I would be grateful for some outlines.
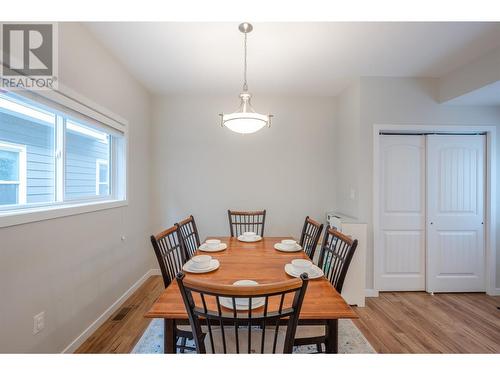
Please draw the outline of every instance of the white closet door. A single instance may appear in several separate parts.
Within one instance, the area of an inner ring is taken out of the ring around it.
[[[425,137],[417,135],[380,135],[380,164],[381,168],[380,203],[380,227],[379,240],[381,257],[379,266],[378,289],[382,291],[400,291],[425,290]]]
[[[485,136],[479,135],[466,136],[430,135],[427,139],[427,279],[427,292],[469,292],[485,290],[484,264],[485,260],[484,231],[484,190],[485,168],[484,164],[485,144]]]

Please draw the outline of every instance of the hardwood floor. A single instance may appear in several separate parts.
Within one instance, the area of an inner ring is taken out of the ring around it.
[[[366,308],[355,308],[360,318],[354,321],[356,325],[362,332],[378,353],[500,353],[500,297],[491,297],[481,293],[452,293],[431,295],[424,292],[384,292],[377,298],[367,298]]]
[[[160,276],[152,276],[132,295],[128,298],[117,312],[113,315],[94,333],[79,347],[75,353],[130,353],[141,336],[149,324],[151,320],[144,318],[144,315],[164,289],[162,280]],[[118,318],[125,314],[121,319]]]
[[[378,353],[500,353],[500,297],[491,297],[481,293],[455,294],[437,294],[433,296],[423,292],[391,292],[381,293],[379,298],[367,298],[367,307],[355,309],[360,317],[355,323]],[[154,276],[149,279],[123,304],[121,308],[78,348],[77,353],[129,353],[142,335],[151,320],[142,317],[163,290],[163,283],[160,276]]]

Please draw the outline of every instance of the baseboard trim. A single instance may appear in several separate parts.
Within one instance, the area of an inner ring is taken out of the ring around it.
[[[379,296],[379,292],[377,290],[373,289],[365,289],[365,297],[377,297]]]
[[[500,296],[500,288],[495,288],[493,289],[488,291],[487,294],[491,296]]]
[[[64,353],[72,353],[89,337],[124,303],[126,299],[130,297],[148,278],[154,275],[159,275],[161,274],[159,269],[151,269],[147,272],[138,280],[121,296],[109,307],[88,327],[70,344],[61,352]]]

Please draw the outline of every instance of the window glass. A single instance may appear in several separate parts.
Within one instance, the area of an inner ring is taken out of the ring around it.
[[[0,145],[0,180],[5,181],[19,181],[19,152],[12,151],[2,150]]]
[[[107,172],[110,155],[110,135],[86,125],[80,124],[69,120],[66,125],[66,138],[65,191],[65,199],[78,199],[94,197],[97,195],[108,195],[109,193],[106,184],[101,188],[100,184],[107,181]],[[96,172],[96,165],[99,169]]]
[[[19,180],[21,172],[27,178],[19,183],[25,184],[22,190],[24,196],[18,196],[17,200],[13,202],[13,194],[20,194],[19,185],[15,193],[13,187],[8,188],[3,185],[0,200],[0,205],[26,203],[50,203],[55,201],[55,120],[56,116],[42,109],[35,108],[31,105],[9,98],[3,97],[0,93],[0,180]],[[25,150],[25,163],[20,166],[20,154],[16,147]],[[13,149],[7,145],[14,145]]]
[[[97,187],[96,192],[97,195],[104,196],[109,195],[109,169],[107,160],[97,160],[97,168],[96,172],[98,181],[96,187]]]
[[[8,205],[17,204],[18,202],[18,197],[19,185],[17,184],[1,184],[0,182],[0,205]]]

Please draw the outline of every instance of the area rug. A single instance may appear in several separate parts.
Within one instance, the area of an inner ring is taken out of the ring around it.
[[[340,319],[338,324],[339,332],[339,353],[344,354],[361,354],[376,353],[374,349],[355,325],[349,320]],[[163,333],[164,324],[162,319],[153,319],[144,333],[134,348],[132,353],[139,354],[163,354]],[[294,353],[316,353],[316,345],[294,347]]]

